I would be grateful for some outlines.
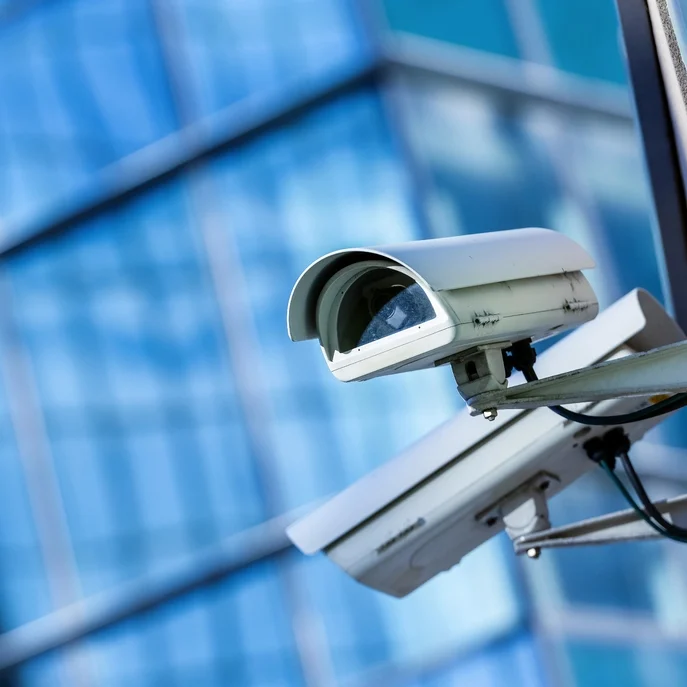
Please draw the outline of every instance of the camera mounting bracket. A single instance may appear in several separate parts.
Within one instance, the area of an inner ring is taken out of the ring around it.
[[[639,517],[633,508],[587,519],[566,525],[525,534],[513,540],[515,554],[527,554],[534,558],[531,552],[546,548],[558,548],[588,545],[597,545],[625,541],[659,539],[663,537]],[[668,520],[679,526],[687,526],[687,494],[672,499],[656,501],[655,506]]]
[[[525,409],[585,402],[592,402],[625,397],[660,396],[687,391],[687,340],[643,352],[631,354],[621,358],[607,361],[576,370],[511,387],[486,391],[467,399],[474,415],[499,409]]]

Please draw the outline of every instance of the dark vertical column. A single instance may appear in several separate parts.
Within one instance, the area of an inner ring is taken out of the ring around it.
[[[643,144],[645,160],[654,202],[659,235],[663,250],[663,260],[668,293],[674,316],[683,329],[687,329],[687,204],[676,136],[659,62],[646,0],[616,0],[625,47],[629,79],[634,97],[636,119]]]

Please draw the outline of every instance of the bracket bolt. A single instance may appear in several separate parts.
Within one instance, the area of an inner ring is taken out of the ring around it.
[[[483,410],[483,414],[482,412],[484,418],[491,422],[495,420],[496,420],[498,413],[497,409],[493,408]]]
[[[537,547],[533,547],[529,549],[528,549],[526,553],[529,558],[532,559],[537,559],[540,557],[541,553],[541,549]]]

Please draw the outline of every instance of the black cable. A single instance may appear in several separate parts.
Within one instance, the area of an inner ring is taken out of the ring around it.
[[[581,424],[596,426],[621,425],[655,418],[687,406],[687,393],[678,393],[648,407],[628,413],[618,415],[602,416],[591,415],[575,412],[559,405],[549,406],[550,410],[567,420]],[[508,349],[504,350],[504,366],[508,377],[513,369],[521,371],[527,383],[539,380],[534,368],[536,360],[536,350],[532,347],[530,338],[512,344]]]
[[[625,414],[602,416],[595,416],[575,412],[561,406],[549,406],[551,411],[568,420],[582,424],[597,426],[620,425],[655,418],[687,406],[687,394],[681,393],[645,408]]]
[[[629,504],[641,519],[662,536],[670,537],[667,531],[651,518],[652,517],[639,506],[620,479],[609,465],[605,462],[601,462],[600,465],[606,474],[611,480]]]
[[[550,410],[562,417],[570,421],[593,426],[619,425],[651,419],[674,411],[687,406],[687,393],[679,393],[643,409],[624,414],[604,416],[596,416],[575,412],[561,406],[549,406]],[[527,382],[536,381],[538,378],[532,366],[521,370]]]
[[[641,519],[662,536],[683,543],[687,543],[687,529],[679,527],[667,520],[659,510],[648,495],[640,478],[635,469],[629,456],[631,442],[626,432],[621,428],[617,428],[607,431],[602,437],[594,437],[585,443],[584,448],[590,460],[600,465],[628,503],[635,511]],[[643,508],[636,501],[615,472],[616,457],[620,457],[627,477]]]
[[[653,502],[646,491],[642,482],[635,469],[627,452],[621,452],[619,455],[625,471],[631,484],[643,506],[647,514],[651,516],[654,521],[666,530],[666,535],[673,539],[687,543],[687,529],[678,526],[666,519]]]

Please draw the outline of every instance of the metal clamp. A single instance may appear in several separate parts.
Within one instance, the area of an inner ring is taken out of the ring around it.
[[[670,345],[604,362],[585,368],[549,377],[513,387],[490,390],[474,395],[467,403],[476,411],[504,408],[520,409],[583,402],[591,402],[623,397],[644,396],[687,391],[687,340]]]
[[[488,527],[494,527],[498,522],[502,523],[508,535],[514,542],[519,541],[524,537],[543,530],[549,531],[550,526],[546,493],[552,483],[561,481],[556,476],[545,472],[540,472],[517,489],[502,498],[486,510],[478,514],[476,519]],[[529,555],[535,556],[535,551]]]
[[[654,539],[662,537],[639,517],[633,508],[584,520],[560,527],[547,529],[525,534],[514,541],[514,547],[516,554],[530,553],[533,549],[558,548],[589,545],[597,545],[617,542]],[[655,506],[669,521],[682,526],[687,524],[687,494],[672,499],[655,502]]]

